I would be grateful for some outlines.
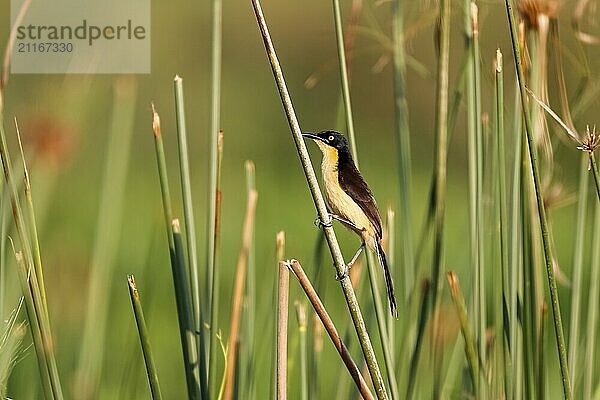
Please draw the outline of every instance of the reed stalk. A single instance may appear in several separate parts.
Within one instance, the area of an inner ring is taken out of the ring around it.
[[[4,313],[6,297],[6,272],[7,266],[6,259],[6,240],[8,228],[8,202],[4,201],[0,201],[0,318],[4,318]],[[0,180],[0,193],[3,199],[5,198],[6,188],[3,180]]]
[[[583,393],[582,398],[587,399],[595,398],[592,394],[594,389],[594,380],[598,375],[594,373],[596,364],[595,362],[598,326],[598,314],[600,287],[600,208],[600,204],[596,202],[594,221],[593,244],[591,263],[590,283],[587,319],[586,348],[584,363],[584,371]],[[595,396],[597,396],[597,387],[596,392]]]
[[[279,277],[277,315],[277,400],[285,400],[287,397],[287,352],[288,328],[289,271],[286,261],[279,261]]]
[[[331,339],[334,346],[340,355],[344,363],[356,385],[362,397],[366,400],[374,399],[374,398],[358,367],[353,360],[350,354],[325,308],[313,286],[303,269],[300,263],[296,260],[292,260],[289,264],[283,264],[289,266],[298,280],[302,288],[305,292],[315,311],[322,323]]]
[[[333,0],[334,23],[335,27],[338,56],[338,60],[340,69],[340,75],[342,90],[342,95],[345,112],[346,127],[350,143],[352,155],[358,169],[357,148],[355,137],[353,117],[349,85],[347,62],[344,42],[343,27],[339,0]]]
[[[435,179],[434,249],[432,278],[433,282],[432,301],[431,308],[435,310],[438,304],[438,295],[441,284],[440,274],[444,267],[444,233],[447,160],[448,119],[449,63],[450,37],[450,0],[441,0],[439,6],[439,52],[437,63],[435,122],[436,127],[435,146],[435,163],[434,167]],[[437,330],[437,323],[433,331]]]
[[[439,294],[441,287],[441,273],[445,269],[444,240],[447,166],[448,136],[449,76],[450,28],[450,0],[441,0],[439,4],[438,35],[439,50],[437,60],[436,89],[435,122],[436,130],[434,148],[435,201],[434,206],[434,238],[432,268],[432,298],[431,307],[433,311],[432,338],[434,366],[433,394],[434,398],[438,398],[441,382],[441,360],[440,347],[435,345],[439,329],[439,313],[434,312],[439,308],[440,299]],[[414,388],[414,383],[409,381],[409,388]]]
[[[525,88],[524,74],[521,59],[521,54],[518,41],[517,29],[513,12],[512,1],[505,0],[510,30],[520,92],[522,106],[525,117],[525,128],[529,153],[529,158],[531,166],[537,203],[538,215],[542,233],[543,250],[552,305],[555,334],[561,374],[564,398],[570,400],[572,395],[567,356],[567,349],[564,337],[560,308],[560,304],[554,270],[551,245],[549,239],[549,231],[543,197],[541,191],[539,169],[537,161],[537,149],[534,142],[529,112],[527,105],[527,94]]]
[[[183,81],[181,77],[177,76],[174,79],[174,92],[176,109],[177,133],[181,185],[184,211],[184,223],[186,231],[186,238],[189,275],[188,275],[192,299],[194,322],[194,328],[197,333],[197,348],[199,352],[198,357],[200,361],[200,378],[202,383],[205,373],[206,356],[205,349],[205,339],[203,329],[203,325],[202,300],[200,294],[199,269],[198,262],[196,232],[192,198],[187,139],[187,133],[184,102]],[[201,383],[201,387],[203,391],[205,386]]]
[[[527,398],[535,399],[535,377],[534,375],[536,331],[535,329],[536,323],[535,315],[537,310],[536,303],[537,298],[535,294],[533,277],[535,265],[534,245],[535,241],[533,237],[534,233],[531,227],[533,222],[531,218],[532,211],[530,208],[529,194],[530,186],[527,181],[528,177],[527,163],[523,163],[521,177],[522,236],[523,240],[522,246],[523,274],[522,320],[523,352],[524,393]],[[523,143],[522,148],[523,152],[522,159],[527,159],[527,148]]]
[[[275,400],[277,395],[277,358],[276,356],[278,348],[277,337],[277,325],[275,322],[272,336],[272,354],[274,355],[272,359],[271,370],[274,373],[271,375],[270,396],[270,400]],[[284,260],[285,254],[285,231],[279,231],[276,236],[276,245],[275,252],[277,264],[279,267],[279,262]],[[279,274],[274,274],[273,297],[273,304],[276,304],[278,300],[278,296]]]
[[[592,169],[594,180],[598,201],[600,201],[600,177],[597,164],[595,158],[594,152],[590,150],[589,154],[590,164],[590,168]]]
[[[473,311],[476,341],[480,357],[485,361],[485,274],[483,269],[484,255],[482,192],[483,178],[482,152],[481,105],[480,73],[479,58],[479,42],[478,9],[476,4],[470,0],[466,0],[464,4],[465,10],[466,48],[466,57],[469,63],[469,70],[467,74],[467,113],[469,189],[469,216],[470,252],[471,263],[473,270]],[[478,391],[483,387],[482,376],[475,375],[478,382],[474,384],[476,398],[484,395]]]
[[[122,219],[123,202],[127,178],[136,101],[136,81],[122,79],[115,82],[113,108],[106,154],[104,174],[102,179],[95,237],[91,260],[86,302],[85,320],[79,357],[76,397],[81,398],[96,397],[105,354],[106,329],[109,312],[109,302],[105,299],[111,288],[120,231],[118,228]]]
[[[390,314],[382,304],[381,296],[377,282],[376,267],[376,262],[374,261],[371,252],[366,252],[367,267],[369,274],[370,284],[372,296],[375,308],[375,312],[376,316],[386,369],[388,382],[392,399],[400,399],[395,373],[393,354],[388,338],[388,331],[386,325],[386,314]],[[395,323],[393,319],[391,323]]]
[[[244,341],[240,343],[241,348],[240,364],[241,372],[238,374],[240,378],[239,393],[249,400],[256,398],[254,372],[256,370],[255,355],[256,350],[255,335],[256,305],[256,285],[255,281],[256,277],[255,250],[254,226],[253,228],[251,242],[248,250],[248,254],[245,295],[245,312],[243,316],[243,331]],[[255,180],[255,164],[250,160],[245,161],[246,181],[246,186],[247,194],[256,189]]]
[[[427,197],[428,201],[428,206],[415,251],[414,263],[415,267],[415,276],[421,275],[423,271],[420,266],[425,264],[420,262],[423,255],[427,238],[432,227],[435,215],[435,190],[436,178],[435,173],[432,176]],[[448,143],[452,142],[451,141],[464,92],[468,73],[471,71],[469,59],[465,57],[462,64],[455,90],[453,91],[452,102],[448,118]]]
[[[193,371],[188,371],[188,366],[194,370],[192,360],[196,359],[192,353],[188,342],[188,331],[194,332],[194,328],[188,326],[187,308],[192,300],[186,296],[180,271],[180,263],[185,264],[185,259],[178,260],[178,251],[183,255],[183,249],[176,248],[172,209],[172,202],[169,188],[169,184],[161,130],[160,116],[152,104],[153,121],[152,125],[153,130],[163,209],[166,230],[168,238],[169,254],[173,277],[178,318],[184,364],[188,394],[190,398],[200,398],[199,392],[203,400],[208,398],[207,368],[204,329],[197,331],[199,339],[196,343],[199,353],[198,361],[199,369],[199,379],[200,393],[194,386]],[[194,324],[192,309],[192,323]]]
[[[574,394],[577,390],[576,379],[575,379],[579,364],[578,345],[580,338],[579,332],[582,284],[583,257],[585,240],[585,230],[587,218],[587,202],[589,190],[589,178],[588,173],[589,158],[586,154],[582,154],[580,163],[577,205],[576,230],[574,242],[573,266],[571,296],[570,322],[569,339],[569,356],[570,378],[573,383]]]
[[[424,280],[421,286],[421,299],[419,308],[416,339],[413,350],[411,354],[408,372],[408,380],[406,385],[406,399],[409,400],[413,399],[416,382],[419,358],[423,340],[425,335],[425,331],[428,315],[427,311],[430,306],[429,303],[429,298],[431,295],[431,282],[427,280]]]
[[[198,355],[196,335],[194,320],[194,313],[190,291],[189,279],[187,275],[188,271],[186,267],[184,251],[179,220],[176,218],[171,223],[172,227],[174,248],[174,257],[172,260],[172,272],[174,284],[180,336],[188,396],[190,400],[204,399],[208,398],[208,393],[206,385],[201,374],[200,366],[203,361],[198,359]]]
[[[217,159],[214,166],[217,174],[216,178],[215,201],[215,217],[210,224],[214,224],[214,228],[210,232],[214,234],[213,241],[212,259],[213,270],[210,274],[212,278],[210,294],[210,341],[208,379],[208,385],[209,394],[214,397],[218,389],[217,364],[218,366],[217,357],[211,356],[217,354],[218,348],[217,338],[216,334],[219,322],[220,276],[220,272],[218,267],[219,255],[220,222],[221,204],[222,199],[221,190],[221,169],[223,154],[223,132],[219,131],[217,137]]]
[[[14,120],[19,147],[21,159],[23,165],[24,181],[24,191],[26,200],[27,222],[29,234],[31,240],[33,253],[33,264],[36,271],[36,275],[38,279],[38,284],[40,288],[41,300],[48,320],[48,310],[42,264],[39,240],[32,194],[30,177],[29,172],[25,158],[19,128],[16,117]]]
[[[139,295],[135,280],[133,275],[128,275],[128,287],[133,309],[145,363],[148,379],[152,397],[153,400],[158,400],[162,399],[158,377],[158,372],[151,348],[149,336],[149,332],[147,328]]]
[[[42,326],[42,319],[45,316],[38,314],[44,310],[36,308],[35,296],[32,289],[37,285],[34,279],[30,279],[27,266],[25,264],[23,253],[20,251],[15,253],[18,277],[23,295],[25,300],[25,307],[32,337],[40,374],[42,389],[46,400],[53,400],[62,399],[62,392],[55,363],[52,361],[53,357],[53,345],[50,337],[45,336]]]
[[[211,98],[211,108],[209,133],[210,141],[209,171],[208,204],[207,236],[206,281],[207,304],[206,309],[207,320],[210,321],[211,333],[209,344],[209,356],[208,383],[210,395],[214,397],[218,389],[216,370],[217,362],[216,358],[217,346],[216,329],[218,322],[219,287],[220,281],[218,265],[219,261],[219,228],[221,200],[220,181],[220,160],[222,153],[222,133],[220,129],[221,77],[222,51],[222,0],[213,0],[211,12]]]
[[[295,305],[298,328],[298,332],[300,343],[300,384],[301,400],[309,400],[308,368],[307,355],[307,314],[306,307],[301,301],[295,301]]]
[[[152,126],[155,148],[160,185],[163,208],[163,213],[168,240],[171,259],[172,262],[175,254],[174,241],[171,222],[173,218],[172,207],[172,202],[170,194],[169,185],[164,148],[161,130],[161,126],[160,117],[155,107],[154,103],[152,103]]]
[[[289,93],[285,81],[268,29],[259,0],[252,0],[254,9],[266,50],[278,88],[291,131],[310,190],[321,221],[329,221],[330,217],[322,194],[319,188],[317,179],[305,144],[301,135],[301,130],[295,114]],[[376,392],[379,399],[386,399],[388,396],[376,358],[352,284],[346,272],[346,266],[333,228],[330,226],[323,229],[334,261],[338,276],[343,277],[340,281],[351,316],[354,323]]]
[[[536,351],[538,355],[538,362],[536,374],[537,398],[540,399],[547,399],[545,388],[546,386],[546,368],[544,347],[545,341],[545,328],[548,312],[548,308],[546,303],[542,303],[539,311],[540,327],[539,337],[538,338]]]
[[[380,296],[373,264],[370,254],[366,254],[369,271],[371,290],[374,301],[379,332],[382,345],[388,380],[392,399],[399,399],[399,395],[394,372],[392,351],[388,341],[388,334],[386,326],[386,311],[381,305],[381,298]],[[352,155],[358,169],[358,157],[354,131],[353,120],[347,71],[345,50],[340,7],[339,0],[333,0],[337,44],[343,95],[346,123],[350,140]]]
[[[398,136],[397,144],[399,168],[400,210],[402,254],[404,277],[404,300],[407,301],[409,294],[415,285],[415,271],[416,267],[414,257],[412,223],[412,181],[411,148],[409,121],[409,114],[407,98],[406,71],[406,59],[404,29],[404,2],[400,0],[393,1],[392,20],[393,62],[394,96],[394,108],[395,128]],[[395,241],[390,240],[389,249],[395,248]]]
[[[193,210],[193,202],[191,188],[191,181],[189,167],[186,120],[185,115],[185,105],[183,89],[183,79],[179,76],[175,76],[174,81],[174,91],[176,111],[177,133],[179,156],[179,161],[182,195],[184,210],[184,223],[186,232],[186,236],[188,263],[194,314],[195,330],[200,332],[201,326],[201,304],[199,284],[199,272],[197,252],[195,222]]]
[[[23,251],[16,253],[18,273],[22,291],[26,301],[26,306],[29,322],[32,328],[32,334],[35,335],[39,332],[35,346],[43,389],[48,399],[62,400],[63,396],[60,379],[54,353],[54,349],[49,319],[42,298],[39,282],[34,265],[30,237],[28,233],[15,182],[4,127],[4,120],[2,111],[0,108],[0,154],[4,175],[4,179],[10,195],[10,202],[17,232]]]
[[[471,2],[470,7],[471,24],[473,44],[473,79],[474,114],[475,166],[475,219],[476,239],[475,244],[477,261],[475,265],[477,281],[475,287],[476,299],[475,303],[477,331],[478,354],[483,363],[487,360],[486,349],[486,306],[485,261],[484,246],[485,242],[484,233],[483,183],[483,157],[484,139],[482,129],[481,102],[481,82],[479,36],[478,8],[475,2]],[[485,375],[481,374],[476,377],[479,381],[475,387],[477,390],[475,394],[477,398],[486,399],[487,395],[485,388]]]
[[[478,387],[480,382],[479,375],[479,361],[476,349],[476,345],[473,333],[470,327],[466,305],[464,299],[464,297],[460,288],[458,277],[452,270],[447,273],[447,278],[450,289],[451,296],[456,308],[461,327],[461,330],[465,344],[465,353],[469,366],[469,370],[476,394],[482,392]]]
[[[513,152],[514,156],[512,167],[510,233],[509,231],[510,243],[509,259],[510,271],[510,295],[508,303],[510,324],[509,345],[511,352],[511,363],[515,371],[512,392],[507,394],[507,398],[520,399],[522,394],[523,372],[522,374],[523,360],[522,354],[523,346],[523,336],[520,327],[518,303],[518,298],[522,295],[523,277],[521,272],[523,263],[522,252],[522,230],[518,227],[522,226],[523,215],[521,203],[521,175],[523,159],[522,155],[523,139],[521,122],[522,118],[518,98],[518,91],[516,89],[513,114]]]
[[[472,300],[474,305],[478,305],[477,298],[479,291],[479,276],[480,270],[479,266],[477,212],[477,129],[476,127],[479,123],[475,115],[477,106],[476,107],[477,95],[475,89],[475,69],[474,64],[477,62],[474,57],[474,29],[471,12],[471,0],[465,0],[463,4],[464,12],[465,46],[465,57],[468,63],[466,75],[467,85],[467,143],[468,165],[469,221],[469,246],[470,260],[474,273],[472,274],[473,282]],[[479,307],[474,306],[474,323],[477,328],[476,332],[477,339],[479,336],[478,324],[479,318]]]
[[[205,292],[207,296],[206,307],[207,320],[212,322],[212,305],[215,280],[213,274],[217,270],[218,260],[218,220],[219,216],[218,167],[218,147],[220,124],[221,80],[222,48],[222,0],[211,0],[211,7],[211,107],[209,135],[210,139],[210,151],[208,167],[209,175],[207,222],[207,242]],[[216,342],[211,340],[210,351],[216,350]],[[211,389],[216,384],[211,380]]]
[[[442,385],[442,395],[449,393],[451,393],[455,390],[459,377],[462,378],[463,366],[463,358],[461,357],[461,353],[464,357],[464,351],[465,347],[464,340],[460,340],[460,337],[457,338],[454,345],[452,351],[446,370],[447,372]]]
[[[416,376],[416,372],[404,367],[410,364],[417,343],[420,339],[418,336],[418,324],[414,321],[419,321],[420,317],[419,312],[424,306],[422,302],[428,300],[422,298],[423,294],[423,284],[413,288],[413,290],[410,295],[408,305],[406,311],[400,314],[402,324],[402,328],[397,331],[400,335],[398,339],[400,349],[398,361],[395,364],[402,367],[398,382],[398,386],[401,393],[406,394],[409,381],[412,376]]]
[[[20,296],[17,307],[13,309],[8,318],[3,319],[4,325],[4,330],[0,335],[0,398],[7,398],[8,385],[8,381],[24,349],[22,345],[27,331],[27,326],[25,321],[17,323],[17,320],[24,302],[24,297]]]
[[[227,366],[224,393],[223,399],[228,400],[233,399],[234,392],[236,361],[239,332],[245,283],[248,264],[248,258],[252,241],[254,221],[258,195],[255,190],[251,190],[248,194],[246,209],[246,214],[244,222],[242,240],[242,248],[237,262],[235,283],[234,287],[229,339],[228,341]]]
[[[396,277],[398,268],[396,262],[396,248],[394,244],[396,239],[395,228],[395,212],[389,207],[386,214],[387,238],[387,254],[388,266],[390,269],[390,273],[392,277]],[[394,361],[396,329],[397,320],[391,313],[387,313],[387,319],[386,323],[387,329],[387,337],[388,345],[392,352],[392,371],[395,371]],[[405,302],[408,298],[408,292],[405,298]]]
[[[508,217],[506,171],[505,131],[504,126],[504,94],[503,61],[502,52],[497,48],[495,63],[495,92],[496,142],[497,172],[497,197],[499,236],[499,248],[501,276],[501,293],[496,302],[499,306],[496,311],[497,339],[501,341],[501,350],[504,388],[504,395],[508,397],[512,387],[509,358],[510,353],[509,338],[510,327],[506,325],[510,322],[508,301],[510,297],[508,244]]]

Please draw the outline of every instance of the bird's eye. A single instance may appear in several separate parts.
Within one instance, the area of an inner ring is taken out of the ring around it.
[[[330,141],[333,141],[334,140],[334,136],[332,135],[328,137],[329,142]]]

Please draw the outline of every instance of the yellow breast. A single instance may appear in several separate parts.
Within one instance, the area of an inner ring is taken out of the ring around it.
[[[322,172],[328,205],[333,213],[353,223],[358,229],[350,227],[362,236],[368,235],[371,236],[372,225],[360,207],[354,202],[350,196],[346,194],[339,184],[337,167],[338,161],[338,154],[335,148],[318,143],[323,153]]]

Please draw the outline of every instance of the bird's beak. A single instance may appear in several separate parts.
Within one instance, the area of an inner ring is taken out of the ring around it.
[[[312,140],[324,142],[324,139],[312,133],[302,133],[302,136],[305,138],[314,139]]]

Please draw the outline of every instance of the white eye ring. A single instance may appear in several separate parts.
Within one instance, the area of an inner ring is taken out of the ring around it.
[[[329,136],[328,140],[331,141],[335,140],[334,139],[334,136],[332,135],[330,136]]]

